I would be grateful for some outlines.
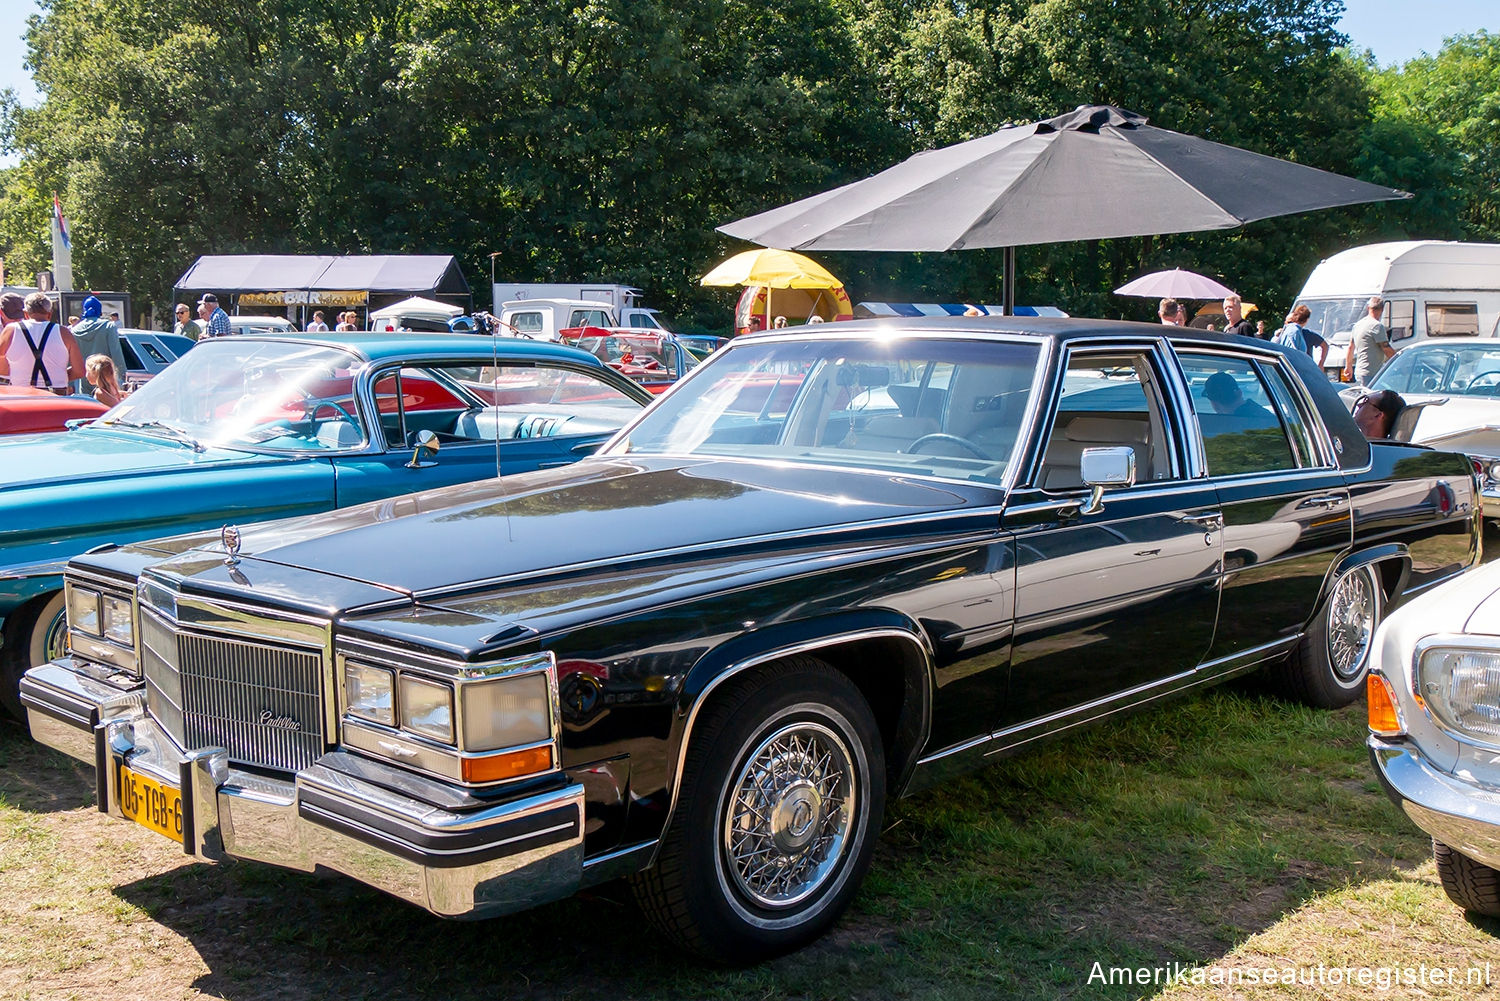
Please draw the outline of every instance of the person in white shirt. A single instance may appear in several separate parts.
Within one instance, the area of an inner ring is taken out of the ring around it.
[[[44,292],[33,292],[24,299],[24,319],[6,325],[0,332],[0,375],[8,378],[11,384],[47,388],[60,395],[69,393],[69,381],[84,377],[84,364],[78,344],[68,327],[60,325],[51,319],[52,302]]]

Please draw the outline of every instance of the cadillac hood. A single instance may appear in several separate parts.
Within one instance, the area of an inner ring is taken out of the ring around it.
[[[311,571],[411,596],[427,605],[444,603],[446,594],[492,586],[520,587],[532,582],[683,562],[726,565],[779,550],[889,544],[912,534],[970,534],[997,530],[1001,494],[989,486],[930,482],[872,473],[730,461],[647,458],[589,459],[576,465],[405,496],[298,519],[244,527],[241,532],[239,579],[252,582]],[[216,533],[156,569],[182,578],[184,587],[220,587],[225,550]]]

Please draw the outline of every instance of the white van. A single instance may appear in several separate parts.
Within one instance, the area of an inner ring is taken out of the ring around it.
[[[1379,293],[1385,300],[1384,318],[1393,349],[1431,336],[1496,336],[1500,319],[1500,244],[1429,241],[1409,241],[1367,245],[1346,250],[1325,259],[1313,271],[1295,301],[1310,308],[1309,328],[1320,333],[1331,344],[1324,369],[1335,375],[1343,368],[1353,324],[1366,315],[1367,299]]]

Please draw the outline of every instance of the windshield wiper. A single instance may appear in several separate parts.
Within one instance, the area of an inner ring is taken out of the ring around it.
[[[133,421],[116,418],[103,423],[109,426],[119,426],[149,431],[163,431],[171,439],[189,446],[196,452],[206,452],[206,446],[196,438],[187,432],[181,429],[157,419],[146,421]]]

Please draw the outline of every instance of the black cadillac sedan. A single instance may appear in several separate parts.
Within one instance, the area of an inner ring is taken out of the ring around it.
[[[650,919],[682,945],[719,961],[744,962],[807,944],[840,916],[865,874],[886,800],[1052,735],[1252,670],[1266,669],[1292,697],[1327,707],[1362,694],[1372,633],[1384,610],[1474,564],[1481,521],[1472,466],[1462,455],[1364,439],[1310,359],[1261,341],[1126,323],[989,317],[847,323],[736,338],[594,455],[572,466],[412,495],[320,515],[90,553],[68,566],[68,608],[111,598],[132,603],[132,642],[115,643],[88,618],[71,623],[71,656],[28,672],[22,691],[35,737],[97,765],[101,810],[155,830],[205,861],[237,856],[305,870],[332,868],[446,916],[509,913],[605,880],[629,876]]]

